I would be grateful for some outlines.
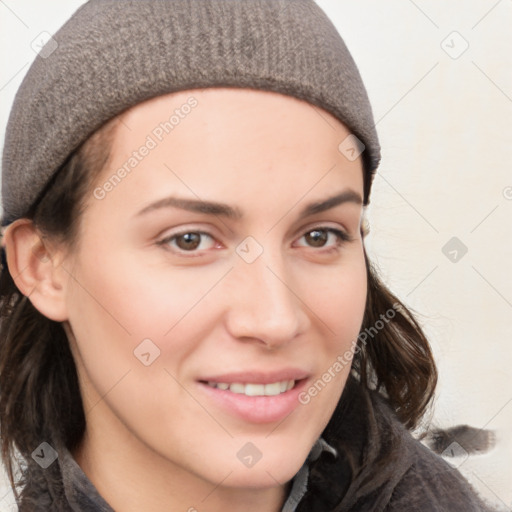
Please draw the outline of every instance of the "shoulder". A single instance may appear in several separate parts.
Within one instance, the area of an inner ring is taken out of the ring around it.
[[[339,453],[338,461],[317,469],[323,479],[332,480],[326,476],[335,466],[350,463],[349,484],[337,496],[338,510],[349,512],[369,511],[374,512],[479,512],[490,511],[470,485],[458,471],[412,436],[399,420],[384,398],[376,392],[368,390],[353,380],[347,383],[347,388],[343,398],[324,434],[327,440]],[[331,480],[330,487],[335,487]]]
[[[399,421],[384,400],[378,396],[373,396],[372,401],[375,411],[375,416],[379,431],[385,436],[399,438],[399,442],[391,442],[396,448],[396,469],[403,474],[393,487],[387,504],[384,510],[388,512],[400,511],[459,512],[491,512],[491,508],[487,507],[472,487],[457,469],[453,467],[414,437]],[[405,466],[398,461],[407,461]]]
[[[426,511],[475,512],[492,511],[482,501],[474,490],[457,469],[452,467],[440,457],[432,452],[409,434],[409,439],[406,440],[407,449],[412,455],[410,466],[397,483],[392,492],[386,511]]]

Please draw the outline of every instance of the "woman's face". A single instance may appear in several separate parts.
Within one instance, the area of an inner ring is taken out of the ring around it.
[[[86,413],[88,442],[142,461],[151,459],[162,467],[195,475],[206,481],[229,486],[269,487],[292,479],[329,420],[343,389],[349,370],[345,353],[352,350],[362,322],[366,295],[366,277],[361,230],[363,179],[361,159],[347,159],[339,148],[350,132],[327,112],[296,99],[274,93],[244,89],[211,89],[182,92],[153,99],[124,113],[117,128],[109,161],[89,197],[82,217],[79,245],[63,264],[70,273],[65,299],[73,352],[77,364]]]

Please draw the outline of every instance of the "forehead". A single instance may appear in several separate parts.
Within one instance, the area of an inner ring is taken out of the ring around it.
[[[225,88],[213,88],[202,90],[189,90],[158,97],[133,107],[121,116],[112,143],[110,159],[99,180],[100,185],[109,181],[116,182],[109,193],[111,201],[122,198],[140,205],[145,195],[178,191],[188,196],[234,195],[243,202],[258,192],[277,201],[290,201],[315,189],[331,193],[334,186],[340,189],[345,185],[357,191],[362,190],[363,178],[361,159],[348,159],[340,149],[350,132],[347,127],[326,111],[296,98],[272,92],[249,89]]]

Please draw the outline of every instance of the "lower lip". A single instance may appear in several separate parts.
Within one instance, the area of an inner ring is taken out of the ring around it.
[[[249,396],[215,388],[201,382],[198,383],[203,393],[207,395],[208,399],[216,404],[225,411],[242,419],[248,422],[255,423],[269,423],[281,421],[289,415],[300,404],[298,396],[305,385],[307,379],[302,379],[295,384],[294,388],[275,396]]]

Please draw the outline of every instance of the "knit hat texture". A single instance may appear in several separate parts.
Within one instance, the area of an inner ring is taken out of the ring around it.
[[[74,150],[108,120],[134,105],[157,96],[182,90],[212,87],[240,87],[273,91],[301,99],[328,111],[346,125],[365,146],[362,156],[369,183],[380,161],[380,148],[368,96],[356,65],[334,25],[314,0],[90,0],[78,10],[40,51],[17,92],[8,123],[2,161],[2,196],[4,225],[27,215],[52,178]]]

